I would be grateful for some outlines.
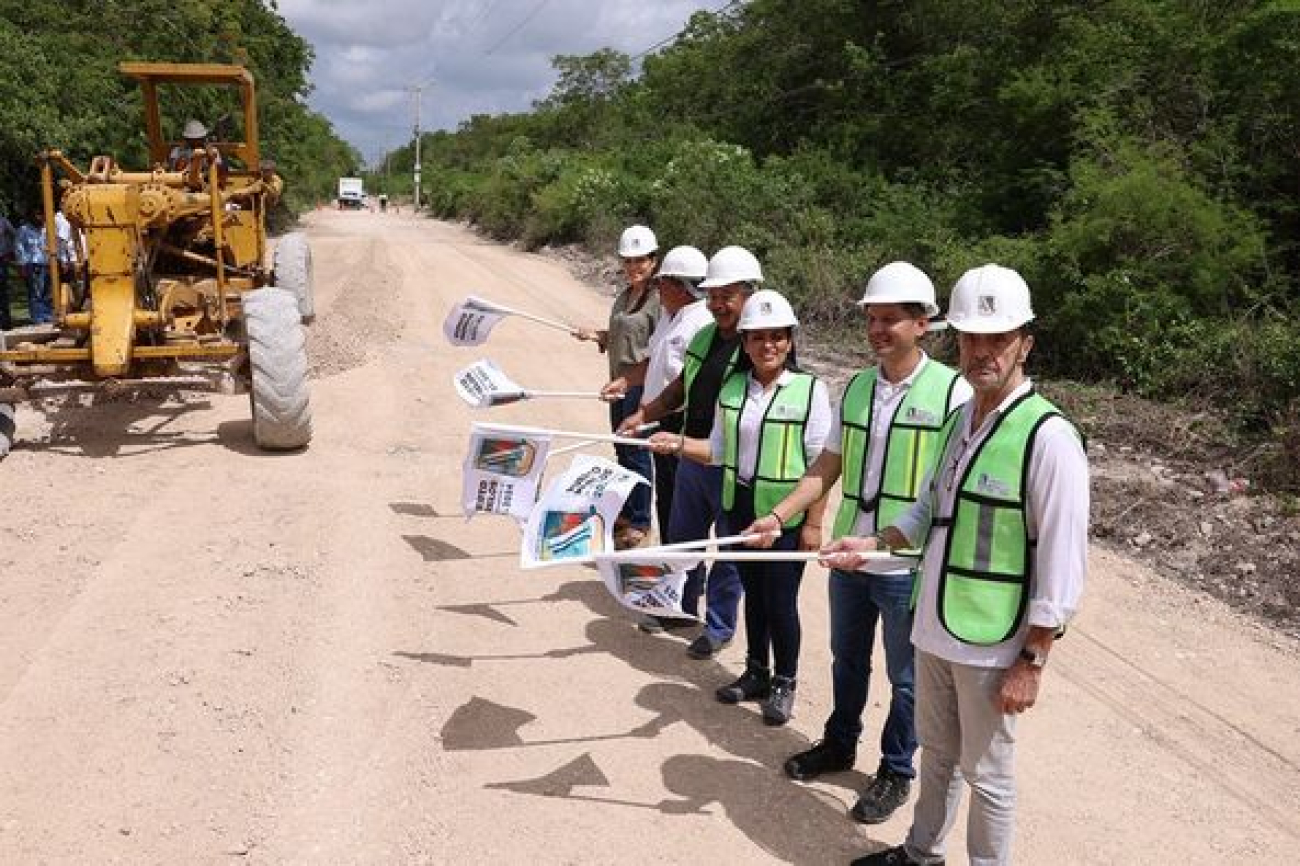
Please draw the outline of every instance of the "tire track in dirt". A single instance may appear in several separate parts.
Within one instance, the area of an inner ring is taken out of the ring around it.
[[[1061,655],[1059,666],[1067,679],[1195,772],[1198,776],[1243,804],[1280,832],[1300,842],[1300,798],[1296,786],[1300,765],[1251,731],[1197,700],[1174,684],[1143,667],[1077,625],[1070,629],[1071,651]]]

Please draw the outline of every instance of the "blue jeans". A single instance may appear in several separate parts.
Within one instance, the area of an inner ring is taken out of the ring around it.
[[[886,666],[892,690],[889,712],[881,736],[881,767],[908,778],[916,777],[912,759],[916,751],[914,650],[910,640],[912,617],[910,606],[913,575],[884,575],[832,570],[828,584],[832,656],[833,710],[823,729],[825,741],[854,750],[863,730],[862,717],[867,701],[873,646],[878,622],[880,626]]]
[[[29,273],[27,279],[29,317],[33,323],[47,323],[53,320],[52,302],[48,268],[45,264],[29,265]]]
[[[707,538],[720,517],[722,469],[717,466],[705,466],[684,458],[679,462],[670,520],[669,541],[673,543]],[[698,616],[699,602],[707,587],[705,633],[718,641],[730,640],[735,634],[742,588],[735,563],[716,561],[709,570],[702,564],[690,572],[683,589],[683,610],[693,616]]]
[[[654,474],[651,452],[647,449],[635,446],[616,444],[615,449],[618,465],[641,475],[650,483],[646,485],[637,485],[628,496],[620,515],[630,526],[647,531],[651,525],[651,503]],[[622,399],[609,405],[611,429],[616,431],[624,419],[637,411],[641,402],[643,386],[631,386],[625,393]]]

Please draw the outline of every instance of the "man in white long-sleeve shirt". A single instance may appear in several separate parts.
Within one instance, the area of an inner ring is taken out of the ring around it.
[[[949,418],[941,434],[944,446],[927,490],[907,513],[871,538],[844,538],[824,548],[838,567],[854,567],[852,552],[924,545],[912,637],[916,652],[917,731],[922,748],[919,795],[906,844],[855,860],[855,865],[944,864],[945,835],[955,819],[963,779],[973,791],[966,832],[969,861],[980,866],[1009,863],[1015,811],[1014,761],[1016,716],[1034,705],[1050,649],[1076,611],[1085,581],[1089,499],[1087,462],[1080,435],[1052,404],[1035,392],[1023,368],[1035,341],[1026,328],[1033,318],[1028,287],[1017,273],[992,264],[968,271],[954,287],[948,319],[958,336],[961,371],[974,390],[974,398]]]

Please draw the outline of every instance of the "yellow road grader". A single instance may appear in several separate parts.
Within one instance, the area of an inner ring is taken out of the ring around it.
[[[269,256],[265,217],[284,185],[273,164],[259,157],[254,79],[245,68],[230,65],[126,62],[119,71],[139,82],[143,97],[150,166],[139,171],[119,166],[112,156],[95,156],[83,172],[58,150],[42,151],[39,158],[54,324],[0,334],[0,455],[6,452],[13,433],[13,403],[78,392],[207,391],[250,394],[253,436],[259,448],[288,451],[305,447],[312,436],[304,326],[314,318],[310,248],[299,233],[283,236]],[[233,108],[215,125],[213,137],[197,141],[165,138],[160,95],[201,89],[219,92]],[[60,208],[71,227],[72,265],[66,273],[56,263],[60,244],[55,215]]]

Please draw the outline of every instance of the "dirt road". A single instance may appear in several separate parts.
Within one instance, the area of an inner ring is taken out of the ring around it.
[[[246,399],[223,397],[18,413],[19,444],[0,470],[0,863],[836,863],[904,836],[911,808],[869,832],[847,819],[862,772],[803,787],[783,778],[779,762],[817,736],[829,704],[824,571],[812,567],[804,581],[805,643],[796,719],[786,730],[765,728],[754,711],[715,704],[711,690],[741,667],[739,642],[714,663],[688,660],[682,638],[640,635],[585,568],[519,572],[516,532],[507,520],[459,518],[459,469],[472,417],[450,389],[451,373],[483,355],[534,389],[589,387],[601,381],[604,360],[590,346],[524,320],[506,320],[481,350],[448,348],[439,329],[450,304],[472,293],[583,325],[601,323],[609,300],[547,259],[494,246],[459,228],[390,214],[316,212],[307,221],[316,260],[318,319],[310,334],[316,438],[305,454],[267,456],[251,448]],[[1043,704],[1023,719],[1018,863],[1298,862],[1300,858],[1300,663],[1294,646],[1112,554],[1095,549],[1085,612],[1051,658]],[[605,415],[598,403],[539,401],[492,410],[492,419],[601,431]],[[860,769],[872,771],[886,688],[874,683]],[[963,861],[960,831],[949,862]]]

